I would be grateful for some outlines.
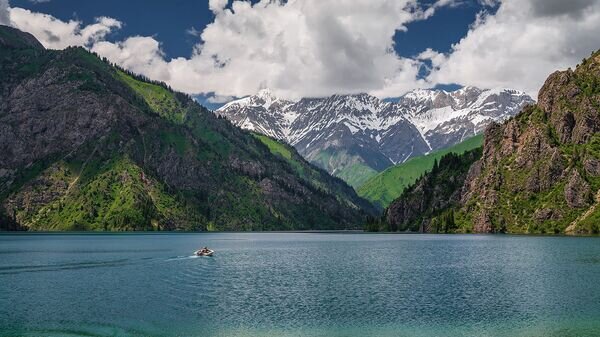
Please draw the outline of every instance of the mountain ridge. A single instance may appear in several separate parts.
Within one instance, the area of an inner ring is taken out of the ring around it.
[[[523,106],[535,102],[523,92],[511,89],[493,90],[483,90],[472,87],[465,87],[453,92],[420,89],[408,93],[394,102],[386,102],[368,94],[334,95],[323,98],[304,98],[292,101],[278,98],[266,88],[255,95],[231,102],[216,110],[216,114],[227,118],[238,126],[282,140],[293,146],[307,159],[337,176],[345,177],[346,181],[356,188],[370,177],[397,163],[401,163],[413,157],[451,146],[480,133],[491,121],[502,121],[517,113]],[[347,172],[352,169],[366,173],[355,176]]]

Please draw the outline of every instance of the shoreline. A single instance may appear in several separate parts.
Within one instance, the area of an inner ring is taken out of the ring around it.
[[[0,231],[0,236],[41,235],[39,236],[50,235],[105,235],[109,236],[116,235],[121,235],[125,236],[132,235],[184,235],[195,234],[199,235],[214,234],[333,234],[344,235],[353,234],[376,235],[409,235],[438,236],[512,236],[535,237],[564,237],[585,238],[589,237],[596,238],[600,238],[600,234],[565,234],[517,233],[428,233],[406,232],[369,232],[361,230],[308,230],[304,231],[298,230],[292,231],[107,231],[109,232],[101,231]]]

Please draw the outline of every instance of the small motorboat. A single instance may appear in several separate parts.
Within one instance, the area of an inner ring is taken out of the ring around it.
[[[197,256],[213,256],[214,252],[213,250],[207,248],[203,248],[203,249],[196,250],[194,254]]]

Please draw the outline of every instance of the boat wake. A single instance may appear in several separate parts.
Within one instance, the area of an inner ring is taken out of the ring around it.
[[[202,257],[203,256],[190,255],[192,256],[179,256],[167,259],[166,261],[176,261],[181,260],[194,259]]]

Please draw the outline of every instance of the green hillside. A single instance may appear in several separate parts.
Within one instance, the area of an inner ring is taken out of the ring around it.
[[[382,208],[387,207],[392,201],[400,196],[405,188],[414,183],[421,176],[433,167],[435,161],[439,161],[443,156],[449,153],[454,153],[461,154],[467,151],[481,146],[483,141],[483,136],[479,135],[468,139],[460,143],[449,148],[437,151],[424,156],[415,157],[404,163],[389,168],[370,179],[357,189],[358,195],[372,202]]]
[[[271,153],[285,160],[294,170],[297,175],[310,182],[319,188],[330,192],[336,195],[350,187],[345,184],[328,184],[327,181],[334,181],[341,182],[341,180],[333,178],[324,170],[312,165],[297,152],[295,148],[264,135],[254,133],[255,137],[268,147]],[[365,200],[360,200],[362,207],[369,211],[375,212],[375,209]]]
[[[351,187],[302,159],[295,150],[265,137],[257,137],[216,116],[187,95],[174,91],[166,85],[123,70],[81,48],[68,48],[62,51],[46,50],[31,35],[0,25],[0,174],[0,229],[54,230],[291,230],[360,228],[367,214],[374,214],[374,208],[366,201],[358,197]]]
[[[321,151],[311,159],[311,162],[325,169],[329,168],[330,170],[334,167],[341,167],[333,172],[333,175],[343,180],[356,189],[370,178],[376,175],[379,172],[372,168],[362,161],[360,156],[345,150],[341,150],[335,151],[331,149],[327,149],[322,151]]]

